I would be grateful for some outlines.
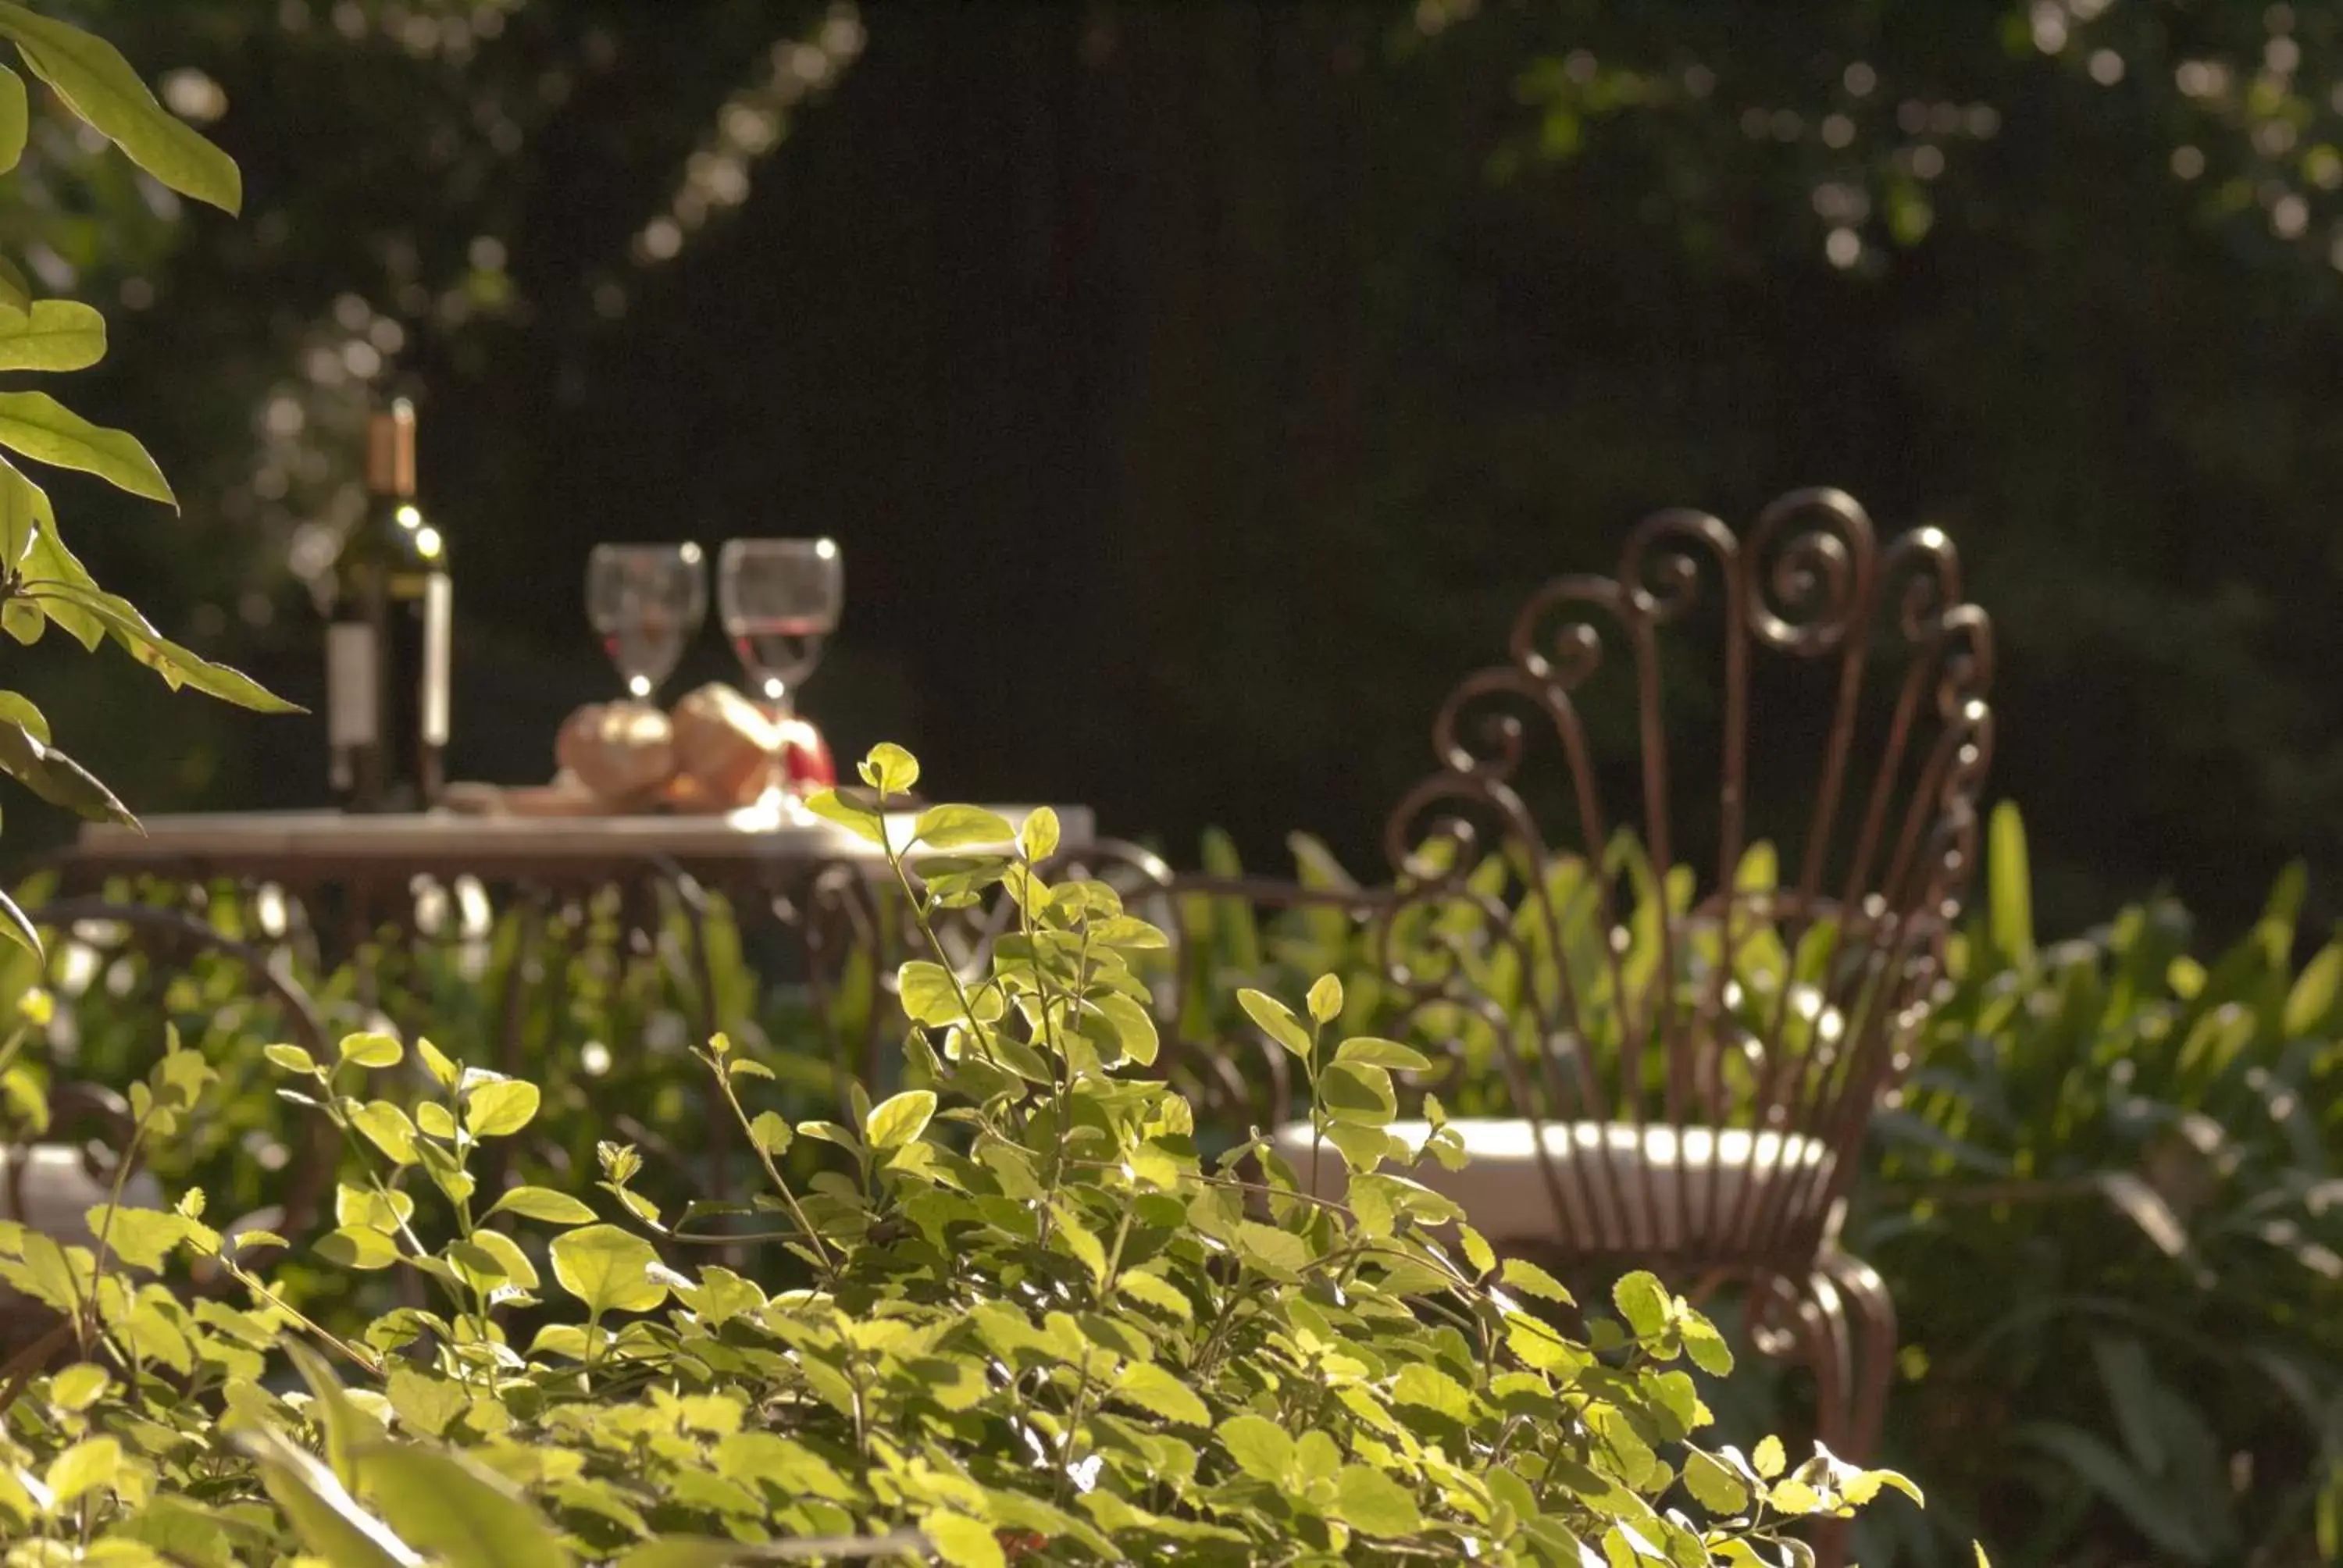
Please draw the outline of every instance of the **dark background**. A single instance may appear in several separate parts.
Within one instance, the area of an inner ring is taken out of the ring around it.
[[[2335,914],[2343,801],[2336,668],[2343,448],[2337,16],[2307,5],[1838,0],[1827,4],[867,5],[858,10],[751,0],[538,0],[527,5],[122,0],[78,6],[158,82],[192,68],[226,97],[207,128],[245,167],[245,214],[176,213],[49,126],[0,216],[0,239],[43,242],[70,291],[108,309],[115,352],[65,391],[84,414],[142,434],[181,490],[181,518],[61,477],[64,526],[96,573],[174,634],[313,699],[317,614],[298,578],[357,471],[366,398],[397,385],[423,402],[423,487],[458,568],[458,772],[508,780],[544,778],[558,717],[614,687],[582,622],[578,585],[595,541],[829,532],[847,555],[846,624],[806,701],[842,753],[900,739],[954,796],[1079,801],[1185,860],[1210,823],[1269,868],[1302,827],[1369,871],[1383,811],[1429,762],[1429,717],[1459,674],[1500,654],[1513,604],[1555,572],[1610,568],[1624,529],[1653,507],[1693,504],[1742,525],[1782,488],[1835,483],[1860,496],[1884,528],[1944,526],[2000,630],[1998,786],[2026,810],[2046,925],[2069,930],[2161,883],[2234,929],[2289,857],[2312,862],[2314,930]],[[13,657],[61,733],[140,810],[322,799],[320,727],[232,714],[50,643]],[[646,227],[697,189],[710,212],[664,260],[641,249]],[[777,145],[748,156],[726,105],[772,115]],[[711,630],[670,692],[731,669]],[[708,200],[714,157],[746,174],[745,201]],[[8,825],[20,851],[65,829],[24,809]]]

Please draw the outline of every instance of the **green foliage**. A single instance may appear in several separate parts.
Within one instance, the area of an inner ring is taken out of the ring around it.
[[[1897,1395],[1896,1453],[2016,1562],[2072,1562],[2092,1537],[2112,1533],[2168,1562],[2337,1561],[2338,1460],[2343,1452],[2343,1016],[2337,1007],[2343,940],[2295,964],[2302,877],[2282,877],[2255,928],[2207,965],[2190,956],[2188,919],[2168,900],[2130,908],[2085,939],[2036,950],[2009,935],[2031,928],[2024,830],[2007,807],[1996,818],[1984,915],[1956,947],[1951,986],[1901,1103],[1880,1116],[1875,1179],[1850,1228],[1851,1242],[1883,1269],[1905,1318],[1910,1382]],[[1962,1548],[1943,1538],[1907,1543],[1922,1560],[1952,1561]]]
[[[57,538],[55,517],[45,492],[0,458],[0,628],[21,644],[35,643],[52,620],[89,648],[109,637],[176,689],[185,684],[238,705],[268,712],[292,709],[235,670],[216,665],[161,637],[128,602],[102,590]],[[233,212],[241,203],[240,177],[234,163],[196,132],[165,111],[122,55],[104,40],[17,4],[0,4],[0,33],[68,111],[169,188]],[[42,391],[0,392],[0,447],[36,462],[92,473],[131,494],[176,507],[169,484],[135,436],[90,424]],[[106,352],[105,323],[96,310],[75,302],[33,299],[13,263],[0,262],[0,370],[68,371],[96,364]],[[96,819],[134,820],[112,792],[53,744],[47,722],[28,699],[0,692],[0,769],[50,803]],[[30,106],[22,77],[0,65],[0,168],[14,167],[25,145]],[[0,893],[0,934],[20,944],[36,944],[36,937],[13,900]]]
[[[1341,1146],[1354,1188],[1382,1194],[1379,1221],[1304,1193],[1274,1157],[1200,1155],[1190,1102],[1147,1076],[1105,1005],[1140,988],[1132,964],[1163,940],[1098,881],[1045,882],[1031,863],[1040,835],[988,877],[1015,906],[1015,929],[973,972],[933,956],[949,994],[904,1039],[908,1087],[840,1121],[805,1120],[779,1137],[741,1095],[765,1085],[728,1035],[694,1054],[717,1107],[759,1146],[820,1153],[809,1176],[760,1160],[764,1188],[747,1202],[634,1203],[640,1155],[615,1141],[598,1146],[599,1195],[481,1181],[496,1141],[527,1131],[540,1105],[527,1081],[372,1032],[346,1039],[330,1063],[281,1050],[266,1060],[347,1141],[336,1230],[318,1248],[341,1267],[383,1262],[427,1294],[343,1332],[302,1312],[248,1256],[255,1243],[208,1229],[199,1191],[166,1212],[102,1209],[94,1249],[0,1224],[0,1278],[60,1313],[66,1363],[0,1392],[0,1523],[27,1563],[85,1543],[116,1563],[268,1561],[297,1552],[333,1564],[692,1563],[884,1553],[953,1563],[1473,1561],[1757,1563],[1799,1517],[1848,1513],[1902,1477],[1693,1442],[1709,1417],[1680,1361],[1728,1366],[1705,1321],[1649,1275],[1623,1281],[1598,1352],[1541,1312],[1570,1298],[1534,1265],[1496,1261],[1446,1202],[1403,1174],[1423,1151]],[[1380,1126],[1383,1097],[1323,1093],[1333,1078],[1373,1090],[1403,1048],[1333,1030],[1339,987],[1318,985],[1303,1017],[1265,993],[1245,1004],[1295,1032],[1318,1074],[1312,1114],[1327,1131]],[[185,1134],[217,1073],[176,1042],[135,1095],[136,1150]],[[151,1272],[175,1255],[226,1274],[248,1303],[185,1302]],[[948,902],[924,885],[917,838],[887,855],[923,930]],[[866,765],[883,797],[916,775],[906,753]]]

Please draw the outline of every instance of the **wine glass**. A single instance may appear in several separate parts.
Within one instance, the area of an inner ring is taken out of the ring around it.
[[[837,543],[826,538],[729,540],[719,555],[718,598],[720,618],[756,695],[777,719],[792,716],[795,691],[818,665],[823,638],[836,628],[843,601],[842,562]]]
[[[704,623],[706,610],[706,572],[703,553],[695,542],[597,546],[589,557],[587,592],[588,617],[633,699],[648,700],[679,664],[688,638]]]

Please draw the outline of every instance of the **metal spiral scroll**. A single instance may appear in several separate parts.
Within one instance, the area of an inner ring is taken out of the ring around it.
[[[1379,955],[1413,1017],[1439,1002],[1489,1015],[1487,999],[1471,995],[1472,964],[1523,940],[1519,901],[1549,898],[1548,869],[1558,855],[1584,854],[1602,930],[1622,925],[1615,887],[1598,869],[1615,826],[1635,827],[1663,882],[1674,868],[1669,743],[1658,662],[1660,634],[1699,618],[1718,625],[1723,728],[1715,792],[1718,855],[1712,890],[1690,915],[1662,915],[1654,978],[1630,988],[1613,943],[1593,962],[1619,1007],[1620,1060],[1591,1062],[1586,999],[1598,979],[1556,946],[1544,983],[1523,954],[1522,1017],[1493,1020],[1517,1107],[1528,1119],[1644,1120],[1642,1056],[1654,1050],[1666,1125],[1725,1125],[1720,1055],[1742,1059],[1756,1094],[1750,1125],[1825,1141],[1833,1156],[1821,1172],[1753,1171],[1725,1247],[1746,1252],[1815,1246],[1875,1097],[1893,1078],[1933,974],[1946,923],[1977,862],[1977,799],[1991,757],[1994,648],[1987,617],[1964,598],[1958,557],[1942,531],[1921,528],[1883,547],[1865,508],[1842,491],[1822,487],[1788,493],[1763,509],[1743,541],[1709,514],[1671,510],[1646,518],[1625,540],[1615,578],[1562,577],[1531,596],[1512,624],[1505,661],[1472,673],[1455,687],[1432,726],[1436,769],[1400,799],[1385,823],[1384,849],[1398,883]],[[1812,664],[1832,685],[1832,719],[1797,855],[1785,858],[1782,886],[1760,895],[1733,888],[1745,840],[1752,665],[1769,653]],[[1762,925],[1791,943],[1827,922],[1836,937],[1825,987],[1844,1031],[1825,1051],[1799,1045],[1785,983],[1769,1020],[1737,1025],[1725,995],[1739,944]],[[1581,703],[1607,666],[1634,691],[1642,799],[1613,818],[1601,797]],[[1541,734],[1560,745],[1563,821],[1544,824],[1530,803],[1533,738]],[[1872,668],[1893,655],[1893,716],[1882,742],[1856,745]],[[1696,931],[1723,947],[1711,983],[1683,985],[1678,957]],[[1493,855],[1509,863],[1503,898],[1473,891],[1465,879]],[[1400,916],[1413,909],[1470,912],[1400,942]],[[1549,1182],[1587,1181],[1586,1161],[1540,1160]],[[1549,908],[1537,927],[1557,942],[1564,923]],[[1601,1213],[1595,1194],[1582,1191],[1575,1212]]]

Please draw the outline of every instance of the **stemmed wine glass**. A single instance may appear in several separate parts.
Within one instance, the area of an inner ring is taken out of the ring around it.
[[[589,618],[633,699],[646,701],[676,669],[688,638],[705,622],[707,590],[704,554],[696,543],[618,544],[596,546],[589,558],[586,593]]]
[[[842,561],[837,543],[827,538],[735,539],[724,544],[719,554],[718,578],[719,615],[757,697],[778,719],[793,714],[795,691],[818,665],[823,638],[837,626],[843,600]]]

